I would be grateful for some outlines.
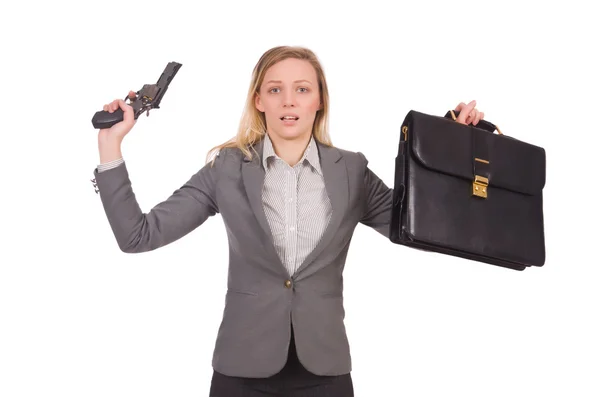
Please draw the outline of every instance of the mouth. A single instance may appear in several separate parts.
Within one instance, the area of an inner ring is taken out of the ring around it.
[[[282,116],[281,118],[280,116],[280,120],[285,121],[296,121],[300,118],[296,116]]]

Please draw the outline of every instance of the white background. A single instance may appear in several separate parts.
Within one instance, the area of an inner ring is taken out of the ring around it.
[[[158,109],[142,116],[122,145],[137,199],[145,212],[166,198],[203,165],[207,150],[236,134],[252,70],[262,53],[275,45],[302,45],[314,50],[323,63],[331,94],[331,135],[336,146],[365,153],[371,168],[391,187],[400,125],[409,109],[441,115],[462,101],[478,100],[478,108],[507,135],[546,148],[547,178],[544,194],[547,259],[545,266],[520,272],[397,246],[361,224],[355,232],[345,271],[345,300],[356,396],[579,396],[600,396],[600,304],[597,203],[599,78],[597,14],[581,2],[414,2],[396,3],[246,2],[98,2],[39,1],[2,6],[1,154],[2,246],[0,252],[0,396],[32,396],[209,396],[212,351],[222,314],[227,272],[227,239],[219,214],[176,243],[146,254],[124,254],[119,250],[91,181],[98,160],[97,136],[90,119],[104,104],[155,81],[170,60],[183,64]]]

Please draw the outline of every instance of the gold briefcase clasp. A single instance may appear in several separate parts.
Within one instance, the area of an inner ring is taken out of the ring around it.
[[[476,196],[484,198],[487,198],[488,182],[488,178],[483,177],[479,175],[475,175],[475,178],[472,185],[472,193],[475,197]]]

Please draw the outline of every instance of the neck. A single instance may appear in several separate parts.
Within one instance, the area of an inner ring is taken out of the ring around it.
[[[312,135],[310,133],[291,140],[282,139],[274,134],[269,134],[269,137],[272,143],[275,153],[282,159],[291,166],[296,165],[302,157],[308,145]]]

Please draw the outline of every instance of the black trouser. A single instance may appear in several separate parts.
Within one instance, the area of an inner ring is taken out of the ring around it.
[[[302,366],[297,356],[294,340],[294,332],[292,327],[292,334],[287,363],[279,373],[267,378],[248,378],[227,376],[214,371],[213,374],[209,397],[262,397],[266,396],[273,397],[354,397],[353,384],[350,374],[335,376],[321,376],[311,373]]]

